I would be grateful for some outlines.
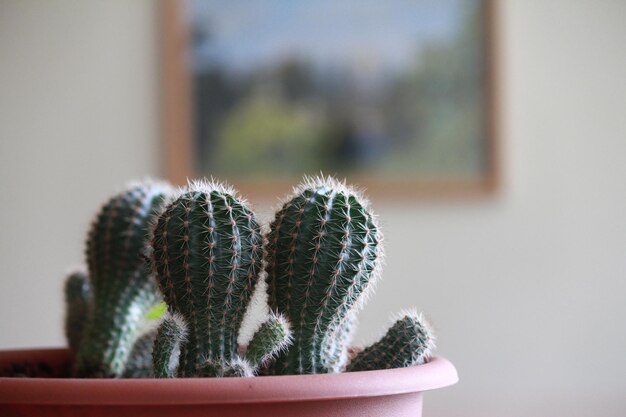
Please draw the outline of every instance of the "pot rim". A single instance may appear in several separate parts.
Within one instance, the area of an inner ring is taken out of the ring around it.
[[[458,380],[457,369],[444,357],[434,357],[426,364],[403,368],[330,374],[269,376],[249,378],[185,378],[163,379],[87,379],[65,378],[0,378],[0,404],[103,404],[130,405],[149,404],[154,405],[258,403],[268,403],[302,401],[311,401],[385,396],[419,392],[440,388],[455,384]],[[69,350],[56,348],[10,351],[0,352],[0,361],[7,362],[18,358],[38,360],[68,358]]]

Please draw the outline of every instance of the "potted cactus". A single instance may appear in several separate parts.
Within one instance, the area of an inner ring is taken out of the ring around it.
[[[87,238],[87,271],[76,271],[67,278],[65,289],[67,303],[66,332],[70,349],[0,352],[0,368],[5,375],[36,376],[32,378],[0,377],[0,413],[11,416],[32,413],[55,415],[106,415],[123,412],[135,415],[272,416],[285,415],[396,416],[421,415],[422,392],[456,383],[456,369],[443,358],[433,357],[434,334],[422,316],[412,312],[401,314],[380,340],[361,350],[350,346],[359,311],[382,271],[382,234],[367,201],[354,189],[334,179],[322,177],[306,179],[286,198],[268,228],[262,228],[248,204],[233,189],[213,181],[197,181],[178,191],[164,183],[146,182],[134,185],[107,201],[96,217]],[[268,311],[246,346],[238,344],[240,329],[257,284],[264,279],[267,285]]]

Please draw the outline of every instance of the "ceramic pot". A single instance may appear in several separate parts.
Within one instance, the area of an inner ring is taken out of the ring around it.
[[[117,416],[149,417],[182,416],[224,417],[237,416],[274,417],[287,416],[310,417],[314,416],[357,417],[418,417],[422,415],[423,392],[451,385],[458,381],[456,368],[444,358],[436,357],[426,364],[407,368],[334,374],[267,376],[252,378],[125,379],[79,379],[51,377],[19,378],[0,377],[0,416]],[[67,349],[0,351],[0,369],[28,369],[48,375],[62,374],[69,366],[71,355]]]

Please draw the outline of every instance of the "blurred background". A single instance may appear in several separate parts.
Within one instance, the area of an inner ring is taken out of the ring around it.
[[[382,333],[391,313],[413,305],[426,312],[439,332],[439,353],[457,365],[461,380],[457,386],[426,394],[425,416],[623,416],[625,411],[626,293],[626,81],[626,2],[616,1],[557,0],[549,2],[502,0],[496,9],[498,90],[497,99],[501,171],[500,186],[495,193],[473,198],[428,199],[372,196],[386,234],[387,264],[376,294],[362,312],[357,342],[370,343]],[[163,132],[160,3],[149,1],[0,1],[0,349],[63,345],[62,322],[63,314],[62,283],[69,268],[82,262],[84,237],[92,215],[105,198],[133,178],[166,176]],[[252,200],[265,217],[277,201],[273,198]]]
[[[269,0],[244,4],[212,0],[188,0],[180,3],[179,13],[189,31],[187,51],[191,76],[194,122],[193,143],[195,172],[226,176],[232,180],[260,181],[293,179],[322,170],[369,183],[373,181],[398,183],[479,181],[490,175],[490,61],[488,33],[492,27],[488,4],[486,0],[390,0],[383,2],[368,0],[326,0],[304,1]]]

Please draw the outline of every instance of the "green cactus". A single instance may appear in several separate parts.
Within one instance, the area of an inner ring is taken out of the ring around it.
[[[182,316],[177,313],[172,314],[167,313],[158,329],[153,348],[153,365],[154,373],[157,378],[175,378],[179,362],[179,358],[181,350],[181,345],[186,342],[187,332],[187,326]]]
[[[350,362],[347,368],[349,372],[405,367],[422,364],[429,359],[435,346],[435,338],[431,327],[421,314],[411,312],[405,314],[393,324],[382,338],[356,355]]]
[[[138,184],[111,198],[101,209],[90,230],[87,243],[88,274],[78,271],[69,276],[65,285],[67,312],[65,330],[70,346],[76,353],[75,374],[79,376],[148,377],[200,377],[255,376],[263,368],[271,374],[300,374],[371,370],[416,365],[428,360],[434,347],[434,335],[421,315],[408,313],[394,323],[382,339],[355,355],[348,365],[348,350],[356,324],[356,315],[379,275],[382,256],[381,233],[367,203],[357,191],[332,178],[306,178],[276,214],[265,239],[253,213],[232,189],[212,181],[194,182],[174,196],[168,185],[157,183]],[[237,342],[242,322],[266,262],[270,315],[259,327],[244,349]],[[154,307],[161,299],[161,293],[167,304],[167,313],[158,327],[146,332],[145,323],[163,314],[164,306]]]
[[[245,358],[253,367],[253,372],[257,373],[261,367],[268,365],[274,358],[287,349],[292,340],[292,336],[289,323],[284,316],[271,313],[266,321],[262,323],[258,330],[254,333],[245,350]]]
[[[148,330],[136,340],[132,347],[131,352],[124,368],[123,377],[126,378],[150,378],[154,377],[152,351],[157,332],[156,330]]]
[[[90,377],[102,376],[109,377],[118,377],[122,375],[134,344],[141,331],[141,326],[145,316],[160,299],[156,284],[144,259],[148,233],[148,225],[171,191],[168,184],[154,182],[146,182],[131,186],[126,190],[110,199],[101,209],[94,221],[89,232],[86,251],[90,286],[93,293],[93,307],[78,349],[75,370],[77,376]]]
[[[239,354],[237,339],[243,317],[263,267],[263,235],[253,213],[232,189],[212,181],[191,183],[183,193],[163,210],[154,227],[151,240],[151,263],[172,319],[165,320],[155,342],[154,360],[155,372],[159,377],[226,376],[250,376],[256,364],[250,365]],[[177,368],[175,355],[180,350]]]
[[[364,296],[379,273],[382,254],[381,235],[374,216],[369,210],[367,202],[353,189],[331,178],[305,178],[304,183],[295,189],[292,197],[287,200],[272,222],[268,239],[268,260],[267,264],[269,303],[272,310],[284,314],[293,326],[294,344],[284,353],[279,356],[269,373],[288,374],[301,374],[339,372],[344,361],[350,330],[343,327],[362,303]]]
[[[244,353],[233,357],[229,362],[224,362],[219,360],[207,361],[200,365],[198,369],[198,376],[210,377],[214,376],[227,377],[252,377],[258,374],[261,368],[265,366],[281,352],[291,343],[291,335],[288,323],[284,317],[280,315],[270,314],[269,318],[263,323],[255,333],[246,348]]]
[[[86,324],[93,307],[93,298],[86,272],[78,269],[67,278],[64,288],[66,303],[65,331],[69,346],[74,352],[78,351]],[[156,334],[156,330],[147,331],[137,339],[133,346],[125,367],[123,375],[124,378],[145,378],[153,376],[152,367],[152,347]],[[158,316],[158,311],[152,313],[155,317],[148,316],[146,320],[155,320]]]
[[[86,272],[83,270],[77,270],[68,276],[64,288],[65,301],[66,305],[65,328],[65,333],[69,346],[72,351],[76,352],[78,349],[91,308],[92,304],[92,293]]]
[[[334,372],[342,372],[347,364],[350,344],[352,340],[357,327],[357,309],[353,308],[342,321],[331,325],[324,339],[322,347],[324,350],[322,356],[324,368],[332,370]]]

